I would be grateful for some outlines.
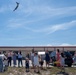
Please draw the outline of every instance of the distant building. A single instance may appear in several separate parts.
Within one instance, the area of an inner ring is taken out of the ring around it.
[[[67,51],[67,50],[72,51],[76,51],[76,46],[0,46],[0,52],[4,53],[5,51],[7,53],[9,51],[13,51],[17,53],[19,52],[17,51],[21,51],[24,58],[27,53],[31,53],[32,49],[37,52],[48,50],[50,52],[54,50],[58,50],[56,49]]]

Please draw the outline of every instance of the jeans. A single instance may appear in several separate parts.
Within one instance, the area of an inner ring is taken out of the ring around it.
[[[18,58],[18,67],[20,67],[20,63],[21,63],[21,67],[22,65],[23,67],[22,58]]]

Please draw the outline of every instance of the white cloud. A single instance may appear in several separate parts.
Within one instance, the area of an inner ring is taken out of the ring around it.
[[[64,43],[59,46],[76,46],[76,44],[74,44]]]
[[[27,29],[34,32],[41,32],[49,34],[53,33],[60,30],[66,30],[74,26],[76,26],[76,20],[69,22],[66,23],[53,25],[45,28],[37,29],[39,30],[35,29],[37,30],[29,28]]]
[[[75,25],[76,21],[75,19],[75,21],[67,22],[69,23],[58,24],[45,28],[37,29],[39,30],[35,29],[37,30],[28,27],[26,28],[26,25],[30,24],[31,26],[31,23],[37,22],[38,24],[38,20],[39,21],[49,18],[57,18],[61,17],[65,16],[63,17],[69,16],[76,15],[76,6],[69,7],[57,8],[52,7],[44,4],[41,5],[37,4],[36,6],[35,2],[37,1],[33,0],[34,1],[28,0],[29,1],[25,0],[26,1],[22,0],[20,2],[20,4],[19,9],[17,14],[25,15],[25,17],[23,16],[24,17],[20,17],[20,21],[19,19],[17,20],[14,16],[14,19],[12,21],[8,22],[7,26],[8,25],[7,27],[14,28],[16,28],[23,27],[31,31],[36,32],[44,32],[49,34],[59,30],[65,30]],[[31,15],[36,16],[34,17],[29,20],[28,17],[30,18]],[[8,7],[12,8],[14,6],[11,5]],[[27,20],[26,18],[27,16]]]
[[[40,26],[40,29],[33,29],[28,27],[29,22],[32,23],[35,21],[33,20],[26,21],[23,19],[12,19],[8,21],[7,27],[14,28],[21,28],[21,27],[30,31],[35,32],[42,33],[40,32],[50,34],[60,30],[66,30],[72,27],[76,26],[76,20],[75,20],[68,22],[60,24],[52,25],[47,26],[46,24],[47,27],[45,28],[41,28]],[[37,20],[36,19],[36,21],[37,21]]]
[[[16,28],[22,28],[20,27],[25,28],[27,27],[25,26],[27,25],[37,21],[39,20],[27,20],[22,18],[22,19],[13,18],[13,19],[8,20],[7,23],[7,27],[15,29]],[[31,29],[29,28],[27,28],[27,29]]]
[[[66,23],[56,25],[52,25],[54,26],[48,28],[48,32],[49,30],[48,34],[52,33],[59,30],[66,30],[74,26],[76,26],[76,20]]]
[[[76,15],[76,6],[68,7],[57,8],[46,5],[42,4],[43,5],[38,5],[40,4],[36,5],[34,4],[30,5],[30,1],[28,5],[26,4],[27,5],[23,4],[25,5],[20,5],[23,7],[20,7],[20,11],[21,9],[20,13],[21,11],[23,15],[23,13],[27,14],[27,12],[30,16],[32,14],[33,15],[37,15],[35,16],[39,15],[38,16],[40,15],[40,17],[45,17],[46,18],[47,16],[47,18],[50,17],[59,16],[57,17],[67,16]],[[44,19],[44,18],[43,18],[43,19]]]
[[[45,46],[52,46],[52,44],[48,44]]]
[[[24,0],[26,1],[22,0],[19,0],[19,4],[20,3],[18,10],[14,13],[18,15],[18,19],[20,18],[21,20],[16,20],[16,17],[14,17],[14,20],[9,23],[8,26],[9,27],[14,28],[17,27],[15,28],[20,27],[21,27],[27,24],[29,24],[40,21],[46,19],[50,18],[50,20],[54,18],[59,18],[69,16],[76,15],[76,6],[68,7],[57,8],[55,7],[49,6],[52,4],[48,5],[44,3],[46,2],[40,3],[42,4],[39,3],[40,1],[35,0],[37,1],[33,0]],[[10,10],[14,10],[13,9],[16,4],[15,5],[15,1],[11,0],[12,3],[8,5],[8,9],[9,7],[8,11],[10,8]],[[56,30],[60,27],[61,29],[61,26],[57,27],[59,26],[54,26],[55,29],[54,30],[56,29]],[[43,31],[47,31],[45,28]],[[51,28],[53,29],[53,27]],[[34,17],[31,17],[32,16]],[[12,24],[13,23],[15,24]]]
[[[53,44],[48,44],[45,46],[76,46],[76,44],[72,44],[66,43],[58,44],[60,43],[55,43]]]
[[[76,44],[62,43],[61,44],[59,43],[50,43],[52,44],[48,43],[50,44],[41,44],[37,45],[39,44],[35,45],[31,45],[34,46],[76,46]]]

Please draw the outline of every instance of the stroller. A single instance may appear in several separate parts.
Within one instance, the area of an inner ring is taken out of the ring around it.
[[[0,55],[0,72],[3,72],[7,70],[8,68],[8,64],[7,60],[3,59],[3,56],[5,55]]]

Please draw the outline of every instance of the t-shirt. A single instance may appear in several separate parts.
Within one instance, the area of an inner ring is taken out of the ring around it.
[[[22,58],[22,54],[18,54],[18,58]]]
[[[34,55],[34,64],[35,66],[39,66],[39,59],[37,54],[35,57]]]
[[[4,54],[0,54],[0,56],[2,59],[3,60],[8,58],[4,55]]]

